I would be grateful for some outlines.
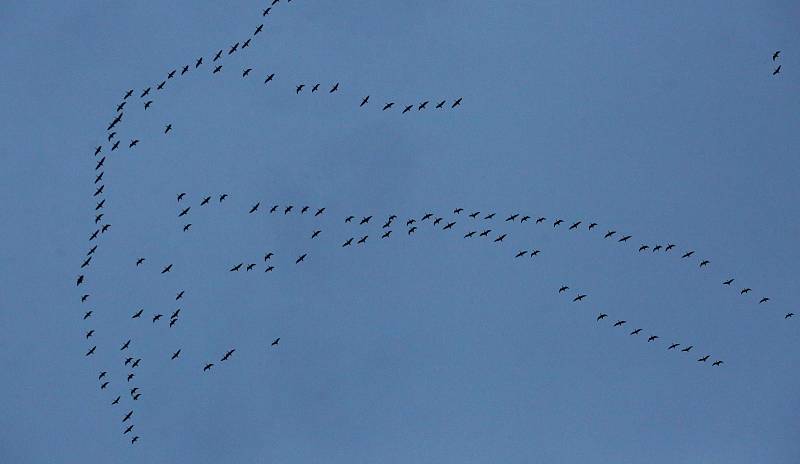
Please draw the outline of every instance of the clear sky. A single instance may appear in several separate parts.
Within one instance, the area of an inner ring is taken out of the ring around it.
[[[794,463],[800,458],[797,350],[798,314],[800,85],[800,8],[796,2],[648,2],[282,1],[263,19],[264,2],[172,2],[6,1],[0,8],[1,197],[0,258],[0,463],[145,462],[325,462]],[[121,148],[111,153],[105,129],[127,89],[134,89],[116,133]],[[263,21],[265,27],[248,48],[227,55],[228,46],[246,40]],[[446,100],[447,106],[400,113],[406,105]],[[95,162],[106,155],[103,181],[93,185]],[[122,416],[131,409],[134,433],[123,436]],[[212,54],[223,48],[222,71],[212,75]],[[370,235],[365,245],[341,247],[346,238]],[[191,68],[156,90],[170,69]],[[348,215],[374,217],[367,225],[345,224]],[[227,272],[238,262],[258,264],[252,272]],[[321,216],[298,214],[304,205],[327,208]],[[78,269],[91,245],[99,247],[87,269]],[[548,221],[503,221],[514,212]],[[397,214],[388,239],[379,238],[390,214]],[[273,204],[295,206],[291,214],[268,213]],[[107,200],[97,227],[93,209],[100,198]],[[689,353],[666,349],[672,342],[695,346]],[[436,227],[420,218],[428,211],[444,220]],[[122,365],[127,355],[143,359],[135,370]],[[102,223],[112,227],[97,240],[87,240]],[[675,243],[670,253],[637,248]],[[264,253],[270,251],[275,270],[265,274]],[[461,238],[470,230],[487,230],[489,237]],[[517,251],[536,249],[540,255],[515,259]],[[405,222],[412,217],[420,228],[410,237]],[[179,321],[170,329],[166,319],[179,307]],[[100,390],[99,372],[107,371],[108,388]],[[127,391],[136,385],[143,396],[136,402]]]

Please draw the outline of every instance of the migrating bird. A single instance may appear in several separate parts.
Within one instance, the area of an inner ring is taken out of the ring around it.
[[[470,218],[475,219],[480,213],[480,211],[477,211],[470,214],[469,215]]]
[[[500,242],[502,242],[507,235],[508,234],[503,234],[499,236],[494,240],[495,243]]]
[[[86,294],[81,296],[81,302],[85,302],[88,298],[91,295]]]
[[[623,320],[619,320],[612,326],[616,327],[624,325],[627,321]]]
[[[363,225],[369,223],[370,219],[371,221],[372,216],[368,216],[363,218],[362,219],[359,225]]]
[[[647,245],[643,245],[641,246],[640,246],[638,251],[640,252],[648,249],[650,247]]]
[[[264,16],[268,15],[272,8],[270,7],[269,7],[262,11],[262,16]]]
[[[617,232],[615,231],[609,230],[604,236],[604,238],[608,238],[612,236]]]
[[[172,127],[172,124],[168,124],[165,126],[165,130],[164,132],[165,134],[171,131]]]
[[[124,343],[120,349],[120,351],[124,350],[128,348],[131,342],[131,338]]]
[[[203,206],[209,203],[211,196],[207,196],[201,201],[200,205]]]
[[[336,82],[333,87],[330,89],[329,93],[332,93],[338,90],[339,86],[339,82]]]
[[[527,254],[527,250],[523,250],[519,252],[515,255],[515,258],[518,258],[523,256]]]
[[[251,263],[246,266],[246,271],[250,271],[255,268],[256,264],[255,263]]]
[[[569,230],[577,229],[579,225],[580,225],[582,221],[577,221],[569,227]]]
[[[505,219],[506,222],[510,221],[514,221],[519,215],[520,214],[516,213],[509,216],[509,217]]]
[[[562,219],[558,219],[554,222],[553,227],[555,227],[559,225],[564,222]]]
[[[135,313],[134,314],[132,317],[133,318],[137,318],[141,317],[142,313],[143,313],[143,309],[141,309]]]
[[[215,74],[220,72],[222,68],[222,65],[217,65],[212,72],[212,74]]]
[[[687,252],[680,257],[683,258],[681,259],[690,257],[695,253],[694,251],[691,251]]]
[[[710,355],[705,355],[705,356],[698,359],[697,361],[700,362],[705,362],[709,359]]]
[[[654,341],[660,337],[656,335],[652,335],[648,338],[648,342]]]
[[[139,140],[137,139],[132,139],[130,143],[129,144],[129,148],[133,148],[135,146],[139,143]]]
[[[418,227],[414,226],[409,229],[407,234],[409,235],[413,233],[418,229],[416,228]]]
[[[409,105],[405,107],[401,114],[404,114],[408,112],[412,109],[414,105]]]
[[[305,86],[304,84],[301,84],[296,87],[296,94],[298,94],[302,91]]]
[[[280,338],[281,337],[276,338],[271,344],[271,346],[277,346],[279,344]]]
[[[221,361],[225,361],[229,359],[231,355],[235,352],[235,349],[230,349],[232,350],[227,351],[223,357],[222,356]]]
[[[273,255],[274,257],[274,253],[270,252],[265,254],[264,259],[265,262],[270,259],[271,259]]]
[[[779,56],[781,52],[782,51],[778,50],[777,51],[776,50],[772,56],[772,61],[775,61]]]
[[[361,239],[358,240],[357,244],[361,244],[365,243],[368,237],[368,235],[364,235]]]
[[[771,299],[767,297],[764,297],[760,299],[759,304],[767,302]]]
[[[173,265],[172,264],[168,264],[161,272],[161,274],[163,274],[169,272],[170,272],[171,269]]]
[[[162,318],[164,316],[161,314],[157,314],[153,316],[152,321],[154,323]]]
[[[197,59],[195,64],[195,68],[199,67],[202,64],[203,58],[201,57]]]
[[[145,261],[145,258],[142,257],[142,258],[137,259],[136,264],[137,267]]]
[[[450,222],[443,227],[443,230],[451,229],[456,223],[455,221],[451,222]]]
[[[490,229],[489,229],[482,231],[479,235],[479,237],[488,236],[488,235],[492,230]]]
[[[753,290],[750,288],[743,288],[740,292],[740,294],[744,295],[744,294],[748,293]]]
[[[369,95],[368,95],[363,98],[359,107],[363,107],[364,105],[368,103],[369,97]]]
[[[384,111],[391,108],[394,104],[394,102],[390,102],[385,104],[382,110]]]
[[[591,230],[599,224],[592,222],[594,223],[592,223],[588,226],[588,230]]]
[[[213,363],[209,363],[205,365],[203,369],[204,372],[210,370],[214,365]]]
[[[676,246],[673,244],[668,244],[666,248],[665,247],[665,251],[669,251]]]
[[[133,411],[131,410],[124,416],[122,421],[123,423],[129,420],[131,417],[133,413]]]
[[[89,356],[93,354],[95,354],[94,353],[96,349],[96,345],[95,344],[85,355],[85,356]]]
[[[343,247],[349,246],[351,245],[353,240],[354,240],[354,237],[350,237],[342,246]]]
[[[719,366],[724,363],[722,362],[724,361],[719,360],[718,360],[713,363],[712,362],[712,366]]]
[[[484,217],[484,221],[485,220],[493,219],[496,213],[493,212]]]
[[[569,289],[569,286],[564,285],[559,288],[558,293],[560,293],[564,292]]]
[[[84,275],[79,275],[77,279],[77,285],[75,286],[80,286],[84,281]]]
[[[242,77],[247,77],[250,73],[252,70],[252,68],[248,68],[244,70],[242,74]]]
[[[221,48],[215,55],[212,61],[213,62],[217,61],[221,56],[223,52],[223,51]]]
[[[112,151],[116,150],[119,146],[120,142],[120,140],[117,140],[112,146],[111,151]]]
[[[134,376],[135,378],[135,374],[133,373],[129,373],[127,377],[127,382],[131,382],[130,381]]]
[[[601,314],[597,316],[596,320],[599,321],[607,317],[608,315],[604,313],[601,313]]]
[[[114,405],[118,404],[121,398],[121,396],[118,396],[114,401],[113,400],[111,404]]]
[[[270,73],[266,78],[264,82],[264,84],[266,84],[274,79],[275,73]]]
[[[474,236],[474,234],[478,231],[471,231],[463,236],[465,237],[463,238],[470,238]]]
[[[179,349],[174,353],[172,354],[171,358],[172,360],[176,359],[180,355],[181,349]]]
[[[779,74],[782,66],[780,64],[773,72],[772,74],[773,76]]]
[[[83,320],[85,320],[91,316],[93,312],[94,311],[89,311],[84,314]]]
[[[303,261],[307,255],[307,254],[304,253],[297,258],[295,263],[297,264]]]
[[[629,334],[631,335],[638,335],[641,331],[642,329],[640,328],[638,328],[636,329]]]
[[[103,383],[102,383],[100,387],[102,389],[106,389],[107,385],[108,387],[109,382],[107,381]]]
[[[326,208],[325,207],[321,207],[323,208],[318,209],[316,213],[314,215],[315,217],[320,215],[324,212]]]
[[[679,343],[672,343],[667,349],[667,350],[671,350],[676,348],[681,344]]]
[[[258,207],[260,206],[260,202],[257,202],[254,206],[253,205],[249,211],[249,215],[250,214],[254,212],[257,211]]]
[[[123,435],[129,433],[134,427],[134,425],[131,425],[127,427],[123,433]]]
[[[315,230],[312,234],[311,239],[316,238],[321,232],[321,230]]]
[[[225,200],[228,196],[229,195],[224,193],[219,196],[219,201],[220,203]]]
[[[184,232],[188,231],[192,224],[191,223],[187,223],[183,228],[183,232]]]
[[[728,280],[723,282],[723,285],[726,285],[730,286],[733,282],[736,279],[732,278]]]
[[[189,67],[190,66],[186,65],[182,68],[181,75],[185,74],[189,69]]]
[[[703,267],[708,265],[711,262],[708,260],[703,260],[699,265],[699,267]]]
[[[389,237],[392,232],[390,229],[389,231],[385,232],[381,237],[382,239],[387,238]]]
[[[320,84],[318,83],[313,86],[311,91],[312,93],[316,92],[319,88]]]
[[[256,35],[262,31],[264,25],[262,24],[260,24],[256,29],[253,35],[255,36]]]
[[[785,315],[785,319],[786,319],[790,318],[794,316],[794,313],[790,312]]]
[[[166,81],[163,81],[157,86],[157,90],[162,90],[164,87],[166,83]]]
[[[619,239],[618,242],[627,242],[633,236],[629,235],[626,235]]]
[[[443,108],[443,106],[446,102],[446,100],[442,100],[442,101],[438,103],[435,107],[435,109],[439,109]]]
[[[582,294],[581,294],[577,296],[573,299],[573,302],[581,301],[588,295]]]
[[[454,108],[460,105],[462,100],[462,98],[460,97],[452,104],[451,108]]]
[[[693,347],[693,345],[691,345],[685,348],[681,349],[682,352],[689,352]]]

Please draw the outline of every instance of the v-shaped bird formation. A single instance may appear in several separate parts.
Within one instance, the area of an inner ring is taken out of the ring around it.
[[[237,214],[278,221],[294,221],[301,235],[307,237],[306,248],[291,250],[265,249],[263,254],[231,257],[230,264],[218,271],[229,278],[267,279],[289,267],[314,266],[315,257],[321,253],[338,254],[344,257],[357,250],[423,239],[431,234],[441,234],[466,246],[492,247],[513,261],[536,263],[538,257],[547,253],[534,242],[523,248],[511,246],[509,237],[518,236],[532,242],[533,233],[562,235],[591,234],[599,244],[616,247],[634,255],[672,259],[685,263],[688,272],[715,272],[713,259],[692,248],[667,241],[643,240],[607,224],[584,218],[569,218],[523,211],[494,212],[456,207],[446,212],[425,211],[402,215],[384,212],[331,211],[326,206],[277,202],[259,198],[239,198],[226,192],[178,193],[170,201],[177,203],[175,225],[187,240],[212,220],[221,208],[227,208]],[[165,72],[165,78],[136,90],[126,90],[106,128],[105,143],[93,147],[94,177],[91,195],[94,200],[92,231],[88,235],[90,248],[81,262],[75,282],[79,290],[82,322],[86,325],[80,336],[87,344],[83,356],[92,359],[99,348],[119,352],[119,366],[101,366],[97,371],[98,388],[107,392],[109,405],[120,408],[121,434],[135,444],[140,440],[135,403],[146,396],[145,387],[137,384],[137,372],[152,362],[194,362],[199,375],[210,375],[236,361],[238,348],[231,346],[217,352],[201,353],[184,352],[178,345],[164,352],[163,359],[144,359],[137,356],[138,341],[128,337],[113,346],[99,347],[91,342],[97,334],[91,323],[99,309],[91,306],[91,271],[98,244],[113,228],[108,219],[107,190],[104,178],[108,163],[114,163],[111,153],[125,146],[130,150],[155,138],[131,133],[124,136],[124,116],[131,105],[151,114],[159,96],[180,81],[202,71],[218,80],[227,75],[246,80],[263,79],[258,91],[280,85],[276,71],[254,64],[228,64],[234,54],[241,55],[265,34],[265,24],[258,24],[245,39],[228,44],[205,56],[193,58]],[[360,93],[353,97],[345,83],[334,80],[287,81],[287,90],[300,98],[346,98],[359,111],[373,109],[402,115],[455,110],[462,106],[463,98],[422,98],[406,101]],[[594,317],[596,323],[626,336],[641,338],[643,345],[654,346],[698,364],[723,365],[724,361],[701,349],[699,342],[682,340],[635,324],[625,315],[588,309],[587,317]],[[122,324],[136,324],[166,330],[174,329],[187,312],[182,306],[191,294],[191,289],[177,288],[169,303],[176,309],[167,311],[134,306],[125,313]],[[151,272],[154,277],[191,272],[166,256],[137,256],[126,264],[141,272]],[[773,305],[771,297],[742,283],[735,277],[722,273],[718,283],[757,305]],[[561,282],[554,289],[571,308],[592,308],[594,304],[588,291]],[[162,136],[171,136],[180,131],[180,125],[164,121]],[[280,0],[273,1],[258,13],[266,18],[279,6]],[[277,350],[281,337],[262,341],[265,349]],[[795,313],[787,311],[780,316],[789,320]],[[772,62],[779,60],[780,50],[772,55]],[[782,70],[779,64],[772,74],[776,75]]]

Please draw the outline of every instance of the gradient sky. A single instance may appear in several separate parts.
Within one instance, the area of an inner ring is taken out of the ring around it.
[[[283,1],[263,20],[264,2],[173,2],[9,1],[0,6],[2,169],[0,325],[0,463],[99,462],[326,462],[793,463],[800,459],[797,336],[798,290],[800,91],[800,6],[795,2],[681,2],[655,6],[641,2]],[[79,289],[74,285],[94,228],[94,147],[102,144],[106,156],[104,222],[111,223]],[[127,338],[142,363],[133,382],[144,394],[138,402],[130,401],[120,346]],[[118,131],[123,148],[110,154],[105,129],[128,88],[136,89]],[[153,91],[153,107],[143,112],[139,92],[202,55],[205,64]],[[266,26],[249,48],[223,58],[223,72],[211,75],[212,53],[246,39],[262,21]],[[450,232],[425,224],[410,238],[403,223],[428,211],[458,223]],[[399,113],[405,104],[464,97],[461,108]],[[326,207],[324,216],[268,214],[271,204]],[[471,229],[510,234],[504,243],[461,238]],[[130,408],[140,442],[132,446],[119,421]],[[168,313],[183,308],[176,328],[149,321],[153,313]],[[455,207],[498,214],[493,222],[452,215]],[[545,225],[503,222],[513,212],[549,218]],[[672,254],[636,252],[640,244],[677,244]],[[389,214],[399,215],[390,239],[380,241],[381,225]],[[610,229],[634,236],[627,245],[601,238]],[[192,213],[178,220],[177,192],[184,192]],[[369,233],[366,245],[341,249],[344,239]],[[229,273],[230,265],[257,261],[257,272]],[[325,92],[294,94],[295,85],[318,83]],[[262,255],[274,251],[276,272],[264,274]],[[199,207],[201,197],[226,192],[230,199]],[[343,223],[350,215],[374,217],[368,227]],[[771,54],[779,48],[783,73],[773,78]],[[726,361],[720,368],[694,361],[703,354]],[[665,350],[672,341],[695,347],[690,354]],[[517,250],[537,248],[541,256],[514,260]],[[100,391],[97,374],[109,371],[110,389]],[[218,358],[231,347],[238,351],[224,364]],[[589,294],[585,302],[571,303],[576,292]],[[624,329],[610,327],[618,318],[629,321]],[[141,307],[146,318],[129,319]],[[582,219],[578,232],[565,227]],[[720,284],[735,276],[734,289]],[[259,213],[246,214],[260,200]],[[97,355],[83,355],[95,343]],[[108,405],[120,393],[122,405]]]

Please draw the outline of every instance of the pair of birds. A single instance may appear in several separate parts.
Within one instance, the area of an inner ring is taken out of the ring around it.
[[[237,350],[232,349],[227,351],[221,359],[220,362],[223,362],[229,359],[232,354]],[[209,371],[210,369],[214,367],[215,363],[207,363],[203,368],[203,372]],[[280,336],[271,342],[271,346],[276,346],[279,344]],[[180,352],[180,350],[178,350],[172,359],[175,359]]]
[[[779,50],[778,50],[773,53],[772,57],[772,61],[775,62],[779,57],[781,51]],[[782,65],[779,64],[774,70],[772,74],[773,76],[779,74],[781,69]]]

